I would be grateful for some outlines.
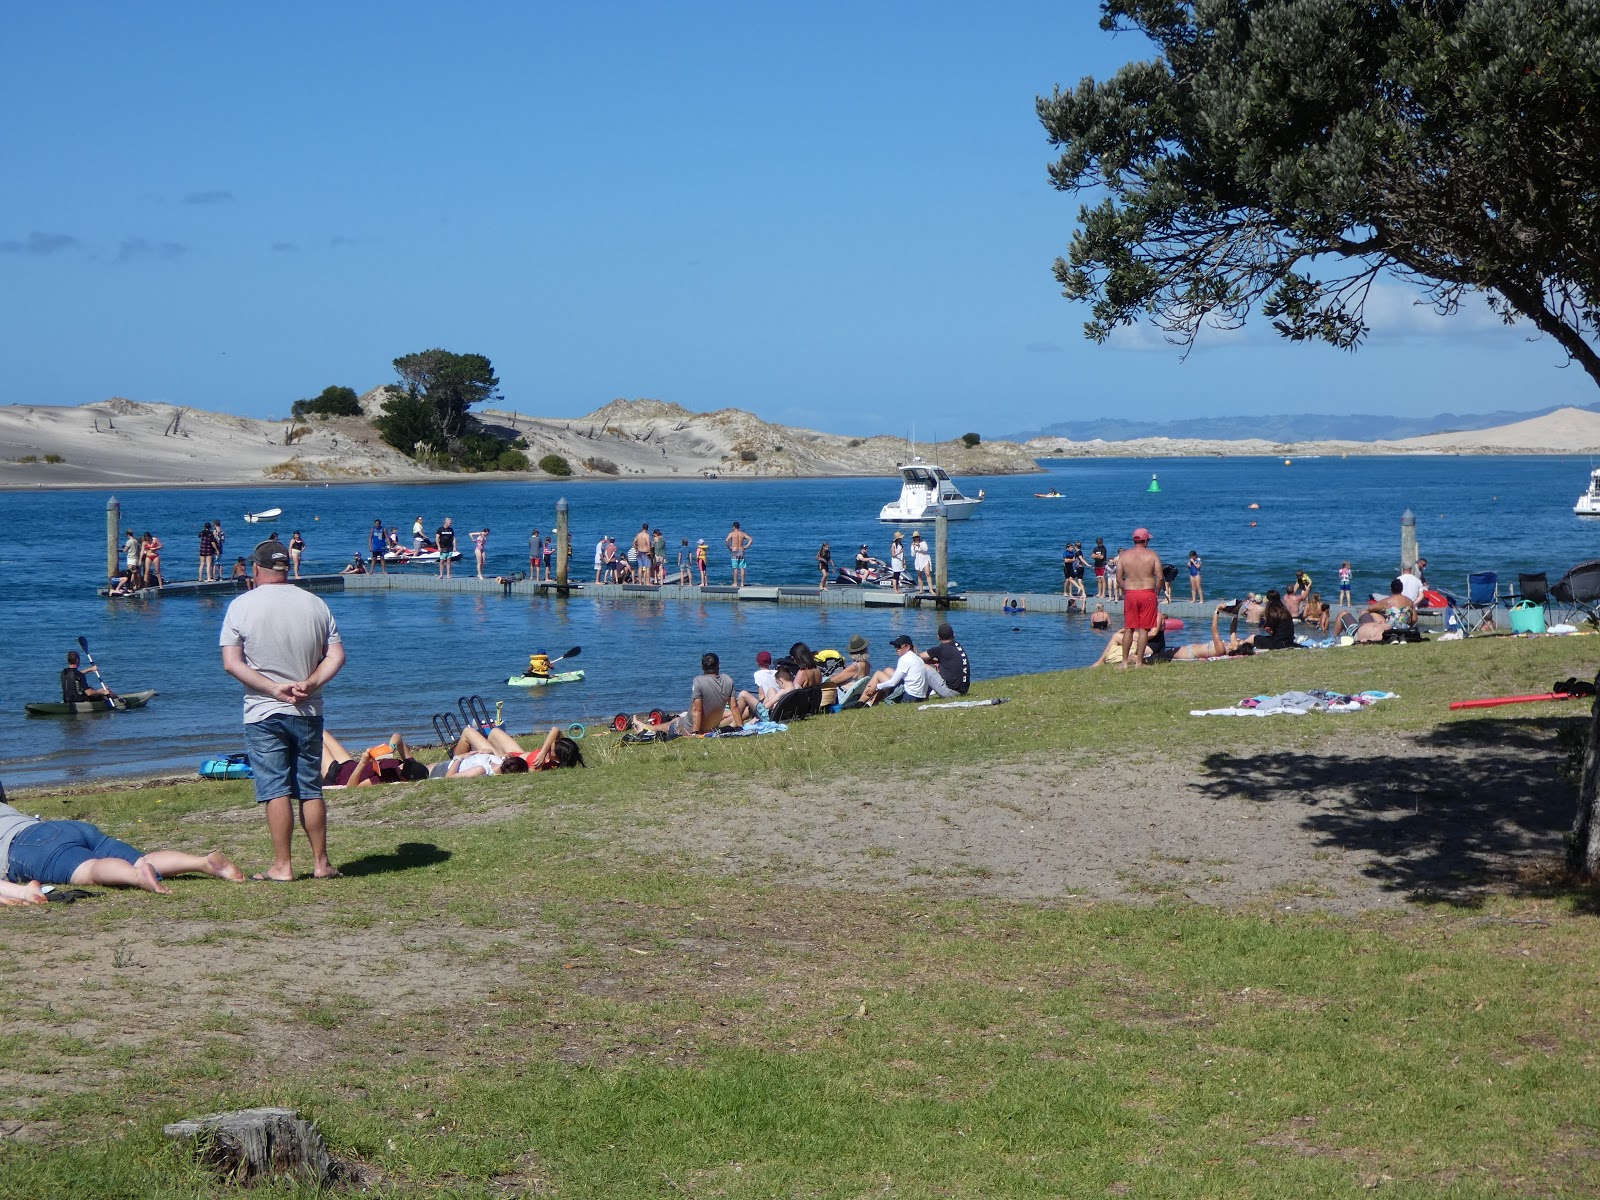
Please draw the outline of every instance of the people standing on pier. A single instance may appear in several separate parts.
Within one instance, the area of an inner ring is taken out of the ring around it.
[[[225,534],[220,520],[214,518],[211,523],[216,546],[216,554],[215,563],[220,564],[223,560],[223,555],[225,551]],[[214,565],[213,577],[217,577],[217,570]]]
[[[1108,598],[1107,553],[1103,538],[1097,537],[1091,555],[1097,590],[1097,598]]]
[[[1160,614],[1157,597],[1162,577],[1162,565],[1158,556],[1148,548],[1152,534],[1142,526],[1133,532],[1131,549],[1119,550],[1116,583],[1124,598],[1124,628],[1121,635],[1122,669],[1142,666],[1144,652],[1151,628]]]
[[[212,581],[215,577],[215,562],[217,551],[216,541],[210,521],[206,521],[203,525],[198,538],[199,557],[198,580],[202,582]]]
[[[890,564],[890,571],[893,591],[898,593],[902,590],[901,585],[905,575],[905,551],[902,531],[897,531],[893,536],[889,558]]]
[[[691,582],[691,552],[688,539],[682,538],[678,553],[677,562],[677,583],[679,587],[689,586]]]
[[[301,578],[300,566],[305,547],[305,543],[299,530],[295,530],[292,535],[288,545],[294,578]]]
[[[708,544],[704,538],[698,539],[695,554],[695,561],[700,580],[700,586],[703,588],[707,586],[708,556]]]
[[[542,554],[541,535],[539,529],[533,529],[528,539],[528,578],[536,583],[541,580],[540,568],[542,561]]]
[[[1079,603],[1080,611],[1087,611],[1087,596],[1085,578],[1090,566],[1084,556],[1081,541],[1074,541],[1073,546],[1073,559],[1071,571],[1072,592]]]
[[[384,556],[389,548],[389,539],[381,518],[375,520],[369,536],[369,547],[373,563],[373,570],[378,573],[386,573],[386,564]]]
[[[1202,576],[1202,560],[1196,549],[1189,552],[1187,567],[1190,585],[1192,603],[1204,603]]]
[[[913,565],[919,589],[931,593],[933,589],[932,568],[932,559],[927,543],[921,538],[920,531],[913,531],[911,547],[913,555]]]
[[[436,533],[435,542],[438,554],[439,578],[452,578],[452,565],[451,558],[455,551],[456,534],[453,528],[453,518],[446,516]]]
[[[160,562],[163,543],[154,534],[147,531],[142,542],[141,553],[145,586],[163,587]]]
[[[130,527],[126,532],[125,540],[122,547],[122,551],[127,568],[133,571],[138,582],[142,583],[142,576],[140,552],[141,542],[134,530]]]
[[[1064,546],[1062,563],[1063,569],[1063,596],[1068,598],[1068,611],[1071,611],[1071,602],[1073,594],[1072,585],[1072,574],[1076,555],[1073,543],[1069,541]]]
[[[469,535],[473,543],[477,578],[483,579],[486,560],[486,545],[490,530],[487,526],[482,530],[473,532]]]
[[[1120,556],[1124,549],[1119,547],[1115,554],[1109,556],[1106,569],[1106,584],[1108,598],[1114,601],[1121,600],[1121,585],[1117,574]]]
[[[746,555],[749,547],[753,542],[753,537],[742,530],[739,521],[734,521],[725,541],[730,553],[734,587],[744,587],[746,582],[747,562]]]
[[[659,586],[665,584],[666,566],[666,545],[664,535],[658,526],[653,533],[651,544],[651,555],[653,574],[653,582]]]
[[[604,569],[607,545],[610,535],[600,537],[596,544],[594,554],[594,582],[598,584],[602,581],[602,574]]]
[[[286,881],[294,878],[291,847],[296,805],[313,854],[315,878],[339,876],[327,856],[326,807],[322,796],[321,759],[323,720],[322,689],[344,665],[345,655],[337,626],[327,604],[316,594],[287,584],[289,556],[283,544],[270,540],[257,546],[252,556],[256,588],[229,603],[219,638],[224,668],[244,686],[243,714],[246,749],[252,766],[256,800],[265,813],[273,847],[273,865],[253,878],[259,881]]]
[[[547,536],[543,539],[542,556],[542,579],[547,582],[554,581],[555,557],[555,548],[551,537]],[[566,549],[570,560],[571,549],[570,536]]]
[[[816,560],[820,576],[819,587],[826,588],[832,572],[831,548],[829,543],[825,541],[821,545],[817,553]]]

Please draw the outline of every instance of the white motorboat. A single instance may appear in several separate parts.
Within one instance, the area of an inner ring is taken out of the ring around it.
[[[279,507],[273,507],[256,513],[246,512],[243,519],[249,523],[255,523],[265,520],[271,520],[281,516],[283,510]]]
[[[980,503],[980,499],[964,496],[941,466],[924,462],[919,456],[899,467],[902,483],[900,498],[882,508],[879,518],[881,522],[897,524],[931,522],[941,515],[950,520],[968,519]]]
[[[1579,496],[1573,510],[1576,515],[1600,516],[1600,467],[1591,471],[1590,481],[1587,491]]]

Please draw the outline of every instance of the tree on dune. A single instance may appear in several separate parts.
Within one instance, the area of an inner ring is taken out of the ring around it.
[[[1363,310],[1374,280],[1386,275],[1413,285],[1443,315],[1477,292],[1504,321],[1528,320],[1600,382],[1600,4],[1576,0],[1102,0],[1102,29],[1145,33],[1160,55],[1037,100],[1037,112],[1060,156],[1049,168],[1056,189],[1093,196],[1081,210],[1068,256],[1054,265],[1066,297],[1092,303],[1086,336],[1103,342],[1115,328],[1149,318],[1179,345],[1190,346],[1204,326],[1237,327],[1257,305],[1282,336],[1354,349],[1368,332]]]
[[[403,386],[404,394],[386,401],[383,414],[374,421],[385,440],[410,455],[420,446],[438,452],[455,452],[466,429],[467,411],[471,406],[497,398],[499,382],[487,357],[475,354],[456,354],[439,348],[397,358],[392,362]]]

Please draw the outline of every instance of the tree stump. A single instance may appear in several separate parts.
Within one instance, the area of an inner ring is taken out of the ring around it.
[[[300,1119],[296,1110],[268,1107],[206,1115],[169,1124],[162,1129],[165,1136],[176,1141],[189,1141],[200,1162],[234,1183],[246,1184],[276,1176],[291,1176],[318,1188],[332,1181],[333,1167],[324,1139],[314,1124]]]

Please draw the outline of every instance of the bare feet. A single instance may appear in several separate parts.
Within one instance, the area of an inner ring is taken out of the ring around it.
[[[213,851],[206,858],[206,873],[214,877],[234,882],[242,882],[246,880],[243,871],[220,851]]]
[[[42,885],[37,881],[32,881],[24,885],[5,884],[0,890],[0,906],[16,906],[47,903],[48,898],[42,889]]]
[[[161,881],[154,868],[149,862],[142,858],[134,864],[134,870],[136,877],[135,886],[155,893],[171,895],[172,891]]]

